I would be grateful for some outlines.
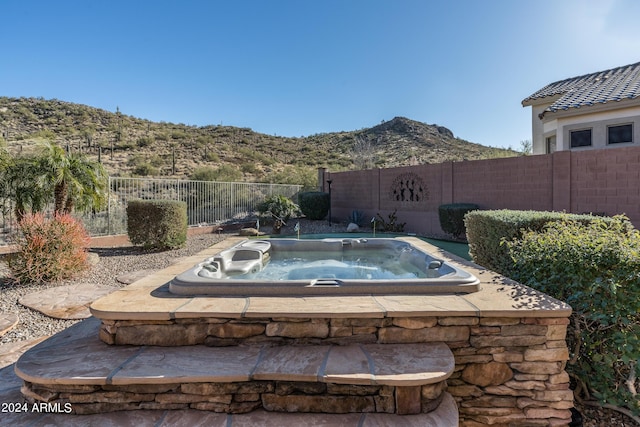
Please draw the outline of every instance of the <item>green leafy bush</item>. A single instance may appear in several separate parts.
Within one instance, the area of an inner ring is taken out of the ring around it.
[[[162,250],[179,248],[185,246],[187,234],[187,206],[185,202],[172,200],[129,200],[127,207],[127,230],[130,241],[136,245],[141,245],[147,249],[158,249]]]
[[[275,195],[267,198],[256,207],[261,216],[265,216],[274,219],[278,219],[288,221],[290,217],[297,216],[300,212],[298,205],[288,198],[282,195]]]
[[[56,215],[51,219],[47,219],[43,213],[26,214],[19,223],[20,233],[17,242],[18,252],[9,259],[9,266],[15,279],[22,283],[37,283],[50,282],[70,278],[88,268],[87,257],[87,248],[91,239],[80,221],[67,214]]]
[[[637,363],[640,358],[640,305],[640,233],[631,227],[627,218],[620,216],[612,218],[594,218],[585,223],[565,216],[562,220],[549,222],[541,231],[523,231],[519,239],[505,242],[513,263],[508,274],[513,278],[570,304],[574,311],[572,318],[573,333],[569,333],[570,349],[575,350],[567,369],[577,377],[600,402],[629,407],[636,412],[640,409],[635,391],[637,386],[636,375],[640,375],[640,367]]]
[[[322,220],[327,216],[330,204],[329,193],[314,191],[312,192],[305,192],[299,193],[298,198],[300,210],[308,219],[315,220]]]
[[[466,235],[466,230],[464,220],[465,215],[469,212],[480,209],[477,204],[467,203],[454,203],[452,204],[444,204],[439,206],[439,219],[442,230],[456,238]]]
[[[502,242],[520,238],[525,230],[540,231],[547,223],[565,220],[575,220],[585,224],[599,218],[591,215],[579,215],[554,212],[503,210],[490,210],[484,211],[476,210],[468,213],[465,217],[466,231],[470,254],[475,262],[485,267],[500,273],[507,274],[512,263],[507,248]],[[612,220],[609,218],[601,218],[606,222]]]

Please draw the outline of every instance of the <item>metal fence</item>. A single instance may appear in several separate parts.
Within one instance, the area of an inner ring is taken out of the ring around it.
[[[301,189],[302,185],[293,185],[257,183],[199,181],[186,180],[108,177],[110,191],[106,210],[98,212],[77,215],[83,222],[89,233],[93,236],[123,234],[127,232],[126,217],[126,208],[128,200],[134,199],[155,200],[161,199],[178,200],[187,202],[188,226],[209,225],[253,217],[257,205],[267,197],[274,195],[281,195],[294,198]],[[15,221],[13,217],[12,206],[5,201],[1,212],[3,232],[0,236],[0,245],[10,244],[12,234],[15,233]]]

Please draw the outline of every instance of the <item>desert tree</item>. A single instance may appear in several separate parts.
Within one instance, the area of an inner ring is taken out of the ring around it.
[[[360,170],[373,168],[376,158],[375,148],[370,139],[364,138],[361,136],[356,136],[348,155],[350,156],[356,169]]]

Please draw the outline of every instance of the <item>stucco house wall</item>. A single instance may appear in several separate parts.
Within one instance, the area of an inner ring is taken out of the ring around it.
[[[522,101],[522,105],[532,107],[532,142],[533,154],[547,154],[555,151],[576,150],[586,150],[640,145],[640,63],[629,65],[554,82],[544,87]],[[632,138],[631,142],[609,143],[607,133],[608,126],[632,125]],[[570,139],[571,131],[591,130],[591,146],[571,147]]]

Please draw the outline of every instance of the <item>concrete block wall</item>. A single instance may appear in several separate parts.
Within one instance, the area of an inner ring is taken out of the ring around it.
[[[452,162],[383,169],[331,173],[324,171],[324,179],[332,178],[332,213],[335,221],[345,221],[353,209],[363,211],[369,218],[379,214],[385,218],[396,209],[399,222],[406,222],[405,231],[429,235],[442,235],[438,217],[438,206],[447,203],[476,203],[484,209],[506,209],[556,211],[579,213],[590,212],[609,215],[626,214],[636,226],[640,226],[640,147],[624,147],[613,149],[556,152],[552,154],[472,161]],[[328,192],[327,183],[323,189]]]

